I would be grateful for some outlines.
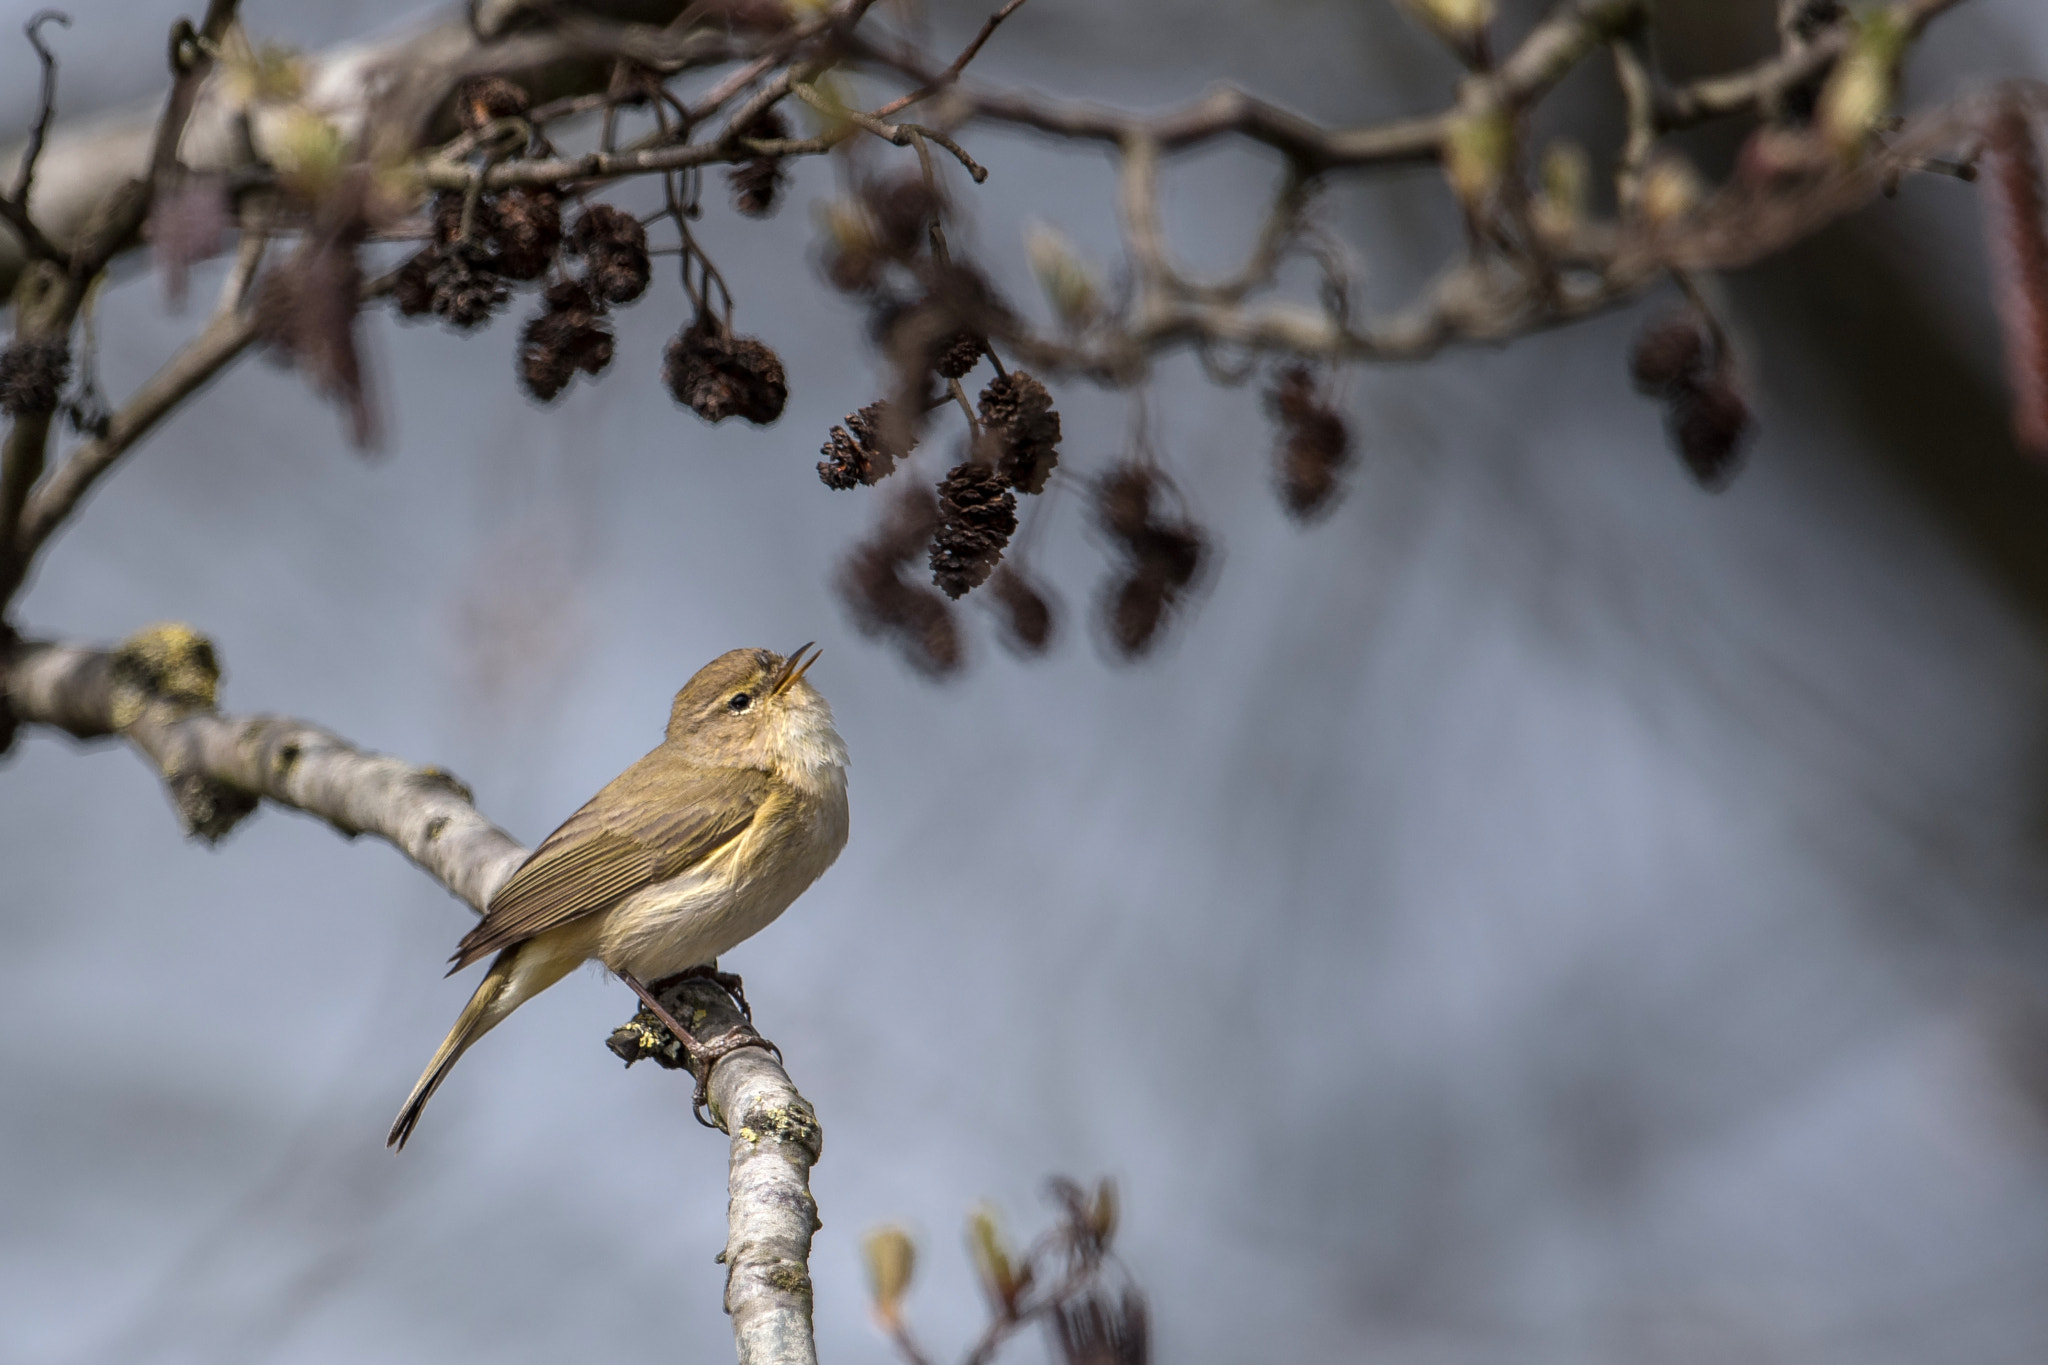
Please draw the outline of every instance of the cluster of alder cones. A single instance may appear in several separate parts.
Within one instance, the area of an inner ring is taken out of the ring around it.
[[[1018,525],[1017,495],[1042,493],[1058,462],[1061,422],[1044,385],[1022,369],[992,377],[979,397],[977,433],[934,491],[920,484],[896,500],[873,538],[855,548],[842,566],[839,587],[863,631],[894,637],[914,664],[933,674],[952,673],[962,661],[961,640],[951,614],[937,592],[904,577],[922,559],[937,590],[954,601],[987,583],[1002,614],[1008,642],[1023,653],[1040,653],[1052,639],[1053,610],[1043,591],[1015,564],[999,567]],[[845,489],[879,482],[917,445],[916,424],[896,417],[901,407],[883,399],[853,414],[830,431],[817,472],[827,487]],[[977,337],[975,354],[986,349]]]
[[[1026,569],[1002,559],[1017,526],[1016,495],[1042,493],[1059,461],[1060,420],[1044,385],[1024,370],[998,371],[977,399],[978,429],[963,460],[934,489],[910,488],[893,503],[873,536],[855,548],[842,567],[838,586],[862,630],[894,639],[914,665],[935,676],[953,672],[963,660],[960,635],[946,604],[987,583],[1008,644],[1020,654],[1040,653],[1052,639],[1053,603]],[[1153,649],[1166,622],[1192,598],[1214,556],[1211,538],[1177,507],[1181,499],[1170,478],[1149,460],[1119,463],[1091,481],[1095,526],[1111,549],[1114,573],[1097,596],[1096,625],[1112,656],[1133,661]],[[1278,374],[1265,400],[1278,424],[1273,473],[1282,504],[1296,519],[1312,520],[1333,507],[1353,452],[1348,425],[1306,367],[1293,365]],[[888,399],[861,408],[829,432],[817,470],[823,483],[838,490],[873,484],[888,476],[917,443],[914,423],[899,418]],[[935,371],[943,378],[959,379],[989,350],[978,336],[940,349]],[[920,560],[929,571],[931,587],[914,580]]]
[[[563,190],[555,186],[515,187],[487,193],[441,192],[430,205],[432,240],[400,269],[392,295],[403,317],[437,316],[459,330],[472,330],[504,309],[516,286],[541,282],[542,310],[522,326],[517,354],[518,383],[542,404],[557,400],[579,372],[594,378],[610,365],[616,342],[607,320],[612,307],[637,301],[649,287],[652,266],[645,226],[634,216],[608,203],[589,203],[565,226]],[[675,399],[712,423],[734,416],[765,426],[780,417],[788,395],[783,367],[777,354],[759,339],[735,334],[726,321],[703,309],[667,346],[661,375]],[[501,78],[488,76],[468,82],[457,95],[457,116],[470,132],[525,111],[528,102],[521,88]],[[736,207],[755,217],[772,211],[783,178],[779,159],[762,156],[731,172]],[[787,135],[772,110],[749,133],[762,139]]]
[[[1630,357],[1631,376],[1639,391],[1665,402],[1667,430],[1672,443],[1698,484],[1713,491],[1725,486],[1739,470],[1746,443],[1755,430],[1751,412],[1737,384],[1732,352],[1717,326],[1694,310],[1670,314],[1647,327],[1637,338]]]

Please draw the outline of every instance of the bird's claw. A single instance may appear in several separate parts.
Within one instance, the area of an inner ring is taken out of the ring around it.
[[[718,1061],[738,1050],[750,1047],[762,1048],[772,1053],[780,1064],[783,1060],[779,1047],[750,1028],[736,1028],[707,1042],[699,1042],[685,1033],[681,1039],[691,1060],[696,1082],[693,1098],[693,1115],[701,1125],[723,1131],[722,1126],[709,1118],[709,1082],[713,1069]]]
[[[759,1047],[771,1052],[779,1064],[784,1060],[779,1048],[753,1030],[738,976],[720,972],[708,963],[660,980],[650,988],[625,971],[617,974],[640,998],[643,1004],[668,1030],[688,1056],[696,1082],[693,1098],[693,1115],[702,1125],[723,1131],[720,1125],[709,1118],[709,1081],[715,1065],[727,1055],[745,1047]],[[670,1014],[657,997],[657,992],[685,979],[708,978],[732,996],[747,1022],[707,1042],[700,1042]]]

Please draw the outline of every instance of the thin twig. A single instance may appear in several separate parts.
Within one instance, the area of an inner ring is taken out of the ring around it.
[[[34,170],[55,110],[57,63],[55,55],[42,39],[41,28],[52,21],[68,29],[72,22],[69,15],[53,9],[45,9],[32,16],[24,26],[24,32],[37,55],[40,67],[40,84],[37,114],[31,129],[12,192],[8,197],[26,213]]]
[[[1026,0],[1009,0],[1001,8],[989,16],[978,33],[947,68],[931,81],[873,111],[875,118],[886,118],[911,105],[929,98],[955,83],[994,33],[997,27],[1020,7]]]

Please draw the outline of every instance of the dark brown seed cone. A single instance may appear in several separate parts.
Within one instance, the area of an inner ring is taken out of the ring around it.
[[[587,279],[594,293],[611,303],[628,303],[646,290],[652,273],[645,228],[630,214],[602,202],[586,209],[568,235],[568,249],[585,261]]]
[[[525,113],[531,103],[527,92],[517,84],[501,76],[486,75],[467,78],[456,88],[455,109],[458,121],[465,130],[476,131],[497,118],[516,116]]]
[[[487,321],[509,298],[508,286],[479,248],[458,242],[438,249],[428,271],[428,281],[432,290],[431,310],[459,329],[470,330]]]
[[[392,297],[401,315],[408,317],[420,317],[433,311],[434,291],[431,270],[439,248],[430,246],[408,259],[401,267],[394,282]]]
[[[515,187],[502,193],[496,201],[492,242],[496,249],[495,264],[499,272],[512,280],[529,281],[540,278],[552,262],[563,235],[559,192],[543,187]]]
[[[444,190],[437,193],[429,210],[435,242],[445,246],[462,239],[461,223],[466,197],[465,192]],[[488,242],[498,229],[498,201],[495,195],[481,194],[471,213],[469,241],[478,245]]]
[[[986,348],[986,342],[982,336],[970,330],[964,330],[954,334],[940,349],[935,367],[939,375],[947,379],[958,379],[972,371],[979,362]]]
[[[1155,642],[1169,605],[1170,587],[1154,575],[1139,572],[1113,583],[1106,598],[1103,623],[1110,641],[1117,652],[1128,661],[1145,655]]]
[[[1151,519],[1151,502],[1158,478],[1152,469],[1139,464],[1124,464],[1113,468],[1101,478],[1096,487],[1096,514],[1098,522],[1108,535],[1128,546],[1142,537]]]
[[[1342,416],[1318,393],[1312,373],[1306,366],[1291,366],[1280,375],[1265,396],[1267,406],[1281,424],[1281,435],[1275,451],[1275,479],[1283,506],[1296,520],[1309,521],[1331,509],[1341,488],[1341,474],[1352,458],[1349,429]]]
[[[834,490],[874,484],[892,472],[898,460],[917,444],[914,432],[908,435],[908,445],[898,445],[904,433],[893,433],[886,400],[870,404],[847,417],[845,427],[833,426],[820,453],[826,457],[816,466],[822,482]]]
[[[765,217],[773,212],[784,180],[781,157],[761,156],[733,168],[727,175],[737,210],[749,217]],[[788,125],[777,110],[769,109],[749,122],[739,133],[740,137],[760,141],[782,140],[789,136]]]
[[[1054,628],[1054,609],[1047,597],[1030,578],[1010,564],[1003,564],[989,580],[988,589],[999,608],[1003,642],[1014,652],[1027,657],[1044,653],[1050,644]]]
[[[1115,467],[1097,482],[1095,513],[1098,525],[1116,545],[1125,561],[1124,572],[1105,589],[1098,608],[1098,620],[1113,651],[1127,661],[1149,651],[1161,626],[1193,586],[1210,554],[1209,542],[1201,530],[1189,522],[1158,520],[1154,508],[1163,478],[1155,469],[1133,463]]]
[[[1317,407],[1316,387],[1312,371],[1306,365],[1293,365],[1282,371],[1263,397],[1269,412],[1278,420],[1285,423],[1300,421]]]
[[[1342,473],[1351,460],[1349,432],[1340,415],[1324,410],[1288,427],[1276,453],[1275,476],[1283,506],[1296,520],[1310,521],[1333,509],[1342,486]]]
[[[937,501],[929,489],[913,485],[892,503],[873,538],[855,547],[841,565],[834,584],[849,610],[856,628],[867,634],[893,637],[911,665],[931,677],[942,677],[957,671],[963,659],[963,643],[953,614],[944,599],[928,586],[907,581],[902,572],[924,546],[940,520]]]
[[[1712,492],[1724,488],[1739,470],[1746,444],[1755,427],[1747,404],[1729,379],[1715,375],[1701,382],[1682,385],[1673,393],[1666,424],[1671,440],[1698,484]]]
[[[846,490],[865,485],[872,485],[880,477],[872,457],[844,427],[836,425],[830,429],[826,443],[821,448],[822,459],[816,466],[820,479],[829,489]]]
[[[1701,374],[1710,364],[1709,339],[1697,316],[1688,310],[1667,316],[1646,327],[1635,340],[1630,355],[1631,378],[1639,392],[1660,397]]]
[[[1158,578],[1172,589],[1185,588],[1194,581],[1207,554],[1207,541],[1199,530],[1189,523],[1152,524],[1129,546],[1135,561],[1144,572]]]
[[[69,377],[70,359],[68,344],[63,338],[16,340],[0,352],[0,412],[16,418],[53,412],[56,408],[63,388]]]
[[[517,358],[518,374],[523,388],[539,401],[548,402],[559,396],[578,369],[594,377],[610,363],[615,348],[612,332],[598,323],[599,307],[579,282],[563,280],[550,288],[546,293],[547,310],[529,321],[523,329]]]
[[[1042,492],[1058,460],[1057,446],[1062,434],[1059,416],[1044,385],[1024,370],[1015,370],[991,380],[981,393],[978,406],[983,424],[998,443],[997,467],[1004,480],[1019,491],[1032,494]]]
[[[941,524],[934,533],[928,556],[935,584],[950,597],[956,600],[986,580],[995,568],[1017,525],[1015,494],[1008,489],[999,473],[987,465],[970,460],[955,466],[938,487]]]
[[[788,395],[784,369],[774,351],[754,337],[728,336],[716,324],[701,318],[667,345],[662,376],[675,399],[713,423],[735,415],[760,426],[772,423],[781,415]]]
[[[760,157],[737,166],[728,172],[728,182],[735,209],[745,216],[759,218],[770,216],[775,209],[784,177],[780,158]]]
[[[876,227],[879,248],[886,254],[901,260],[918,254],[927,244],[930,225],[938,218],[939,205],[920,173],[905,172],[895,177],[865,186],[861,196]]]
[[[878,282],[882,260],[876,253],[862,249],[851,249],[833,246],[825,250],[821,263],[828,282],[842,293],[857,294],[864,293],[874,288]]]
[[[932,266],[924,272],[926,291],[920,307],[930,316],[932,329],[926,339],[934,367],[942,360],[945,350],[964,332],[984,333],[1014,325],[1014,317],[999,292],[976,267],[957,262]]]

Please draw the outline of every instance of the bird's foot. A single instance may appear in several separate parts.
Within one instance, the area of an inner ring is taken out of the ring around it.
[[[783,1059],[779,1047],[748,1027],[737,1027],[708,1042],[699,1042],[688,1034],[681,1035],[686,1050],[692,1061],[696,1084],[693,1099],[693,1114],[703,1125],[715,1128],[720,1126],[707,1117],[709,1100],[708,1087],[712,1069],[723,1058],[743,1048],[761,1048],[773,1054],[779,1064]]]
[[[701,1042],[671,1015],[657,997],[656,990],[644,985],[630,974],[617,973],[678,1042],[689,1059],[696,1083],[693,1098],[693,1115],[702,1125],[716,1129],[721,1126],[708,1117],[709,1083],[714,1065],[732,1052],[748,1047],[762,1048],[772,1053],[779,1063],[783,1060],[779,1047],[757,1033],[748,1025],[734,1028],[707,1042]],[[715,968],[698,967],[655,983],[658,989],[695,976],[706,976],[731,994],[733,989],[716,978],[731,975],[716,972]]]

